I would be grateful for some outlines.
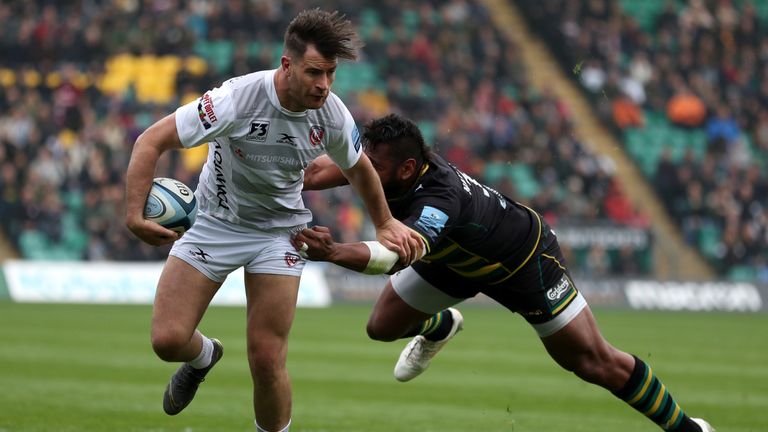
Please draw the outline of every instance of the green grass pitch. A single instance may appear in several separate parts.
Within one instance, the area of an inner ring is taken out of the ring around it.
[[[299,309],[291,337],[289,364],[294,390],[293,432],[350,431],[383,431],[648,432],[661,430],[603,390],[584,383],[559,368],[549,359],[534,333],[521,318],[497,307],[464,307],[465,330],[441,352],[424,375],[409,383],[397,383],[392,376],[393,365],[405,341],[382,343],[367,340],[364,329],[369,306],[336,306],[326,309]],[[177,366],[157,360],[149,345],[150,306],[0,304],[0,432],[19,431],[253,431],[250,380],[245,358],[243,308],[212,307],[200,327],[205,333],[220,338],[227,348],[223,359],[202,386],[194,402],[178,416],[168,417],[162,412],[161,399],[166,380]],[[596,315],[606,337],[618,347],[645,358],[688,413],[708,419],[721,432],[768,431],[768,315],[706,314],[597,310]]]

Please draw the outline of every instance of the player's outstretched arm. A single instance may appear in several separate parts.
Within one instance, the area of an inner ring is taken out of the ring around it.
[[[154,222],[144,219],[144,208],[151,186],[157,162],[161,154],[170,148],[182,148],[176,129],[175,114],[170,114],[151,126],[136,139],[126,174],[126,225],[131,232],[144,242],[155,246],[173,242],[180,236],[174,231],[167,229]]]
[[[292,238],[293,246],[305,257],[315,261],[326,261],[361,273],[372,274],[393,273],[401,268],[398,255],[376,241],[369,242],[341,243],[335,242],[328,228],[321,226],[304,229]]]
[[[342,171],[364,202],[376,230],[377,238],[382,245],[398,254],[402,265],[406,266],[421,255],[421,245],[419,237],[410,229],[392,216],[386,201],[380,179],[368,157],[363,153],[356,164],[352,167]]]

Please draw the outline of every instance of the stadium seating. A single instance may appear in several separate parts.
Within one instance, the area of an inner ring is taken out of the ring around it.
[[[187,26],[168,30],[174,20],[141,3],[112,8],[91,2],[73,6],[55,5],[57,15],[77,14],[85,24],[126,21],[126,25],[100,25],[100,37],[86,45],[81,37],[74,46],[46,51],[47,59],[27,55],[38,51],[34,41],[17,40],[0,46],[12,60],[0,70],[0,107],[19,106],[16,113],[0,114],[0,149],[12,163],[3,166],[17,182],[25,184],[25,193],[40,200],[53,193],[61,196],[60,236],[51,236],[35,218],[35,201],[1,198],[0,211],[15,211],[24,222],[4,224],[3,228],[24,257],[39,259],[161,259],[168,250],[139,246],[122,225],[122,182],[132,143],[143,129],[169,111],[234,74],[277,65],[283,49],[279,32],[260,31],[284,25],[300,6],[287,3],[277,19],[256,13],[254,4],[247,3],[245,12],[253,16],[248,28],[230,28],[224,20],[230,7],[223,3],[217,13],[203,12],[187,3],[172,16]],[[569,190],[563,186],[573,177],[584,176],[581,183],[593,185],[589,195],[578,196],[605,218],[606,189],[597,188],[604,173],[577,172],[557,158],[581,158],[587,166],[599,166],[573,133],[563,102],[530,88],[513,44],[500,35],[480,2],[426,3],[413,10],[395,8],[369,0],[358,3],[339,1],[339,5],[359,27],[366,46],[359,62],[346,62],[339,68],[333,90],[343,98],[359,122],[395,110],[417,120],[427,141],[458,165],[515,198],[542,206],[549,218],[556,211],[559,223],[578,223],[584,215],[568,214]],[[196,173],[205,157],[205,148],[165,156],[159,169],[194,186]],[[29,165],[36,162],[41,147],[49,147],[55,156],[51,163],[64,174],[61,182],[54,185],[30,176]],[[335,221],[335,207],[351,201],[359,213],[363,205],[344,190],[330,192],[314,210],[317,223]],[[34,2],[10,18],[9,29],[25,17],[39,23],[40,6]],[[66,88],[60,71],[73,68],[78,74],[73,88]],[[356,238],[367,237],[371,226],[339,226],[345,232],[357,231]],[[8,127],[13,115],[24,121],[30,128]],[[503,124],[506,132],[495,135],[491,128],[495,122]],[[541,169],[550,165],[544,186]],[[572,252],[588,256],[589,248]],[[0,189],[11,185],[0,178]],[[310,196],[308,202],[320,202]]]
[[[573,64],[590,60],[590,66],[602,70],[597,76],[609,77],[592,88],[583,87],[599,114],[602,98],[628,97],[627,82],[641,85],[644,97],[634,102],[644,110],[645,125],[618,125],[605,115],[604,120],[624,142],[626,151],[669,204],[667,210],[680,224],[685,236],[723,277],[736,279],[763,278],[767,271],[768,231],[766,203],[768,199],[768,148],[763,131],[768,128],[765,90],[758,85],[768,66],[764,60],[751,60],[766,42],[764,27],[768,21],[768,2],[741,0],[730,2],[701,2],[702,8],[694,10],[693,2],[656,0],[642,1],[623,0],[619,2],[550,0],[546,2],[523,2],[520,6],[532,24],[559,57],[563,68],[570,70]],[[676,93],[684,90],[703,102],[706,110],[700,122],[681,126],[666,111],[666,105]],[[657,183],[659,176],[675,179],[682,170],[693,170],[694,177],[687,181],[705,186],[704,209],[708,214],[686,214],[686,185],[671,188],[668,182]],[[650,78],[643,78],[632,70],[631,59],[640,51],[650,60]],[[741,218],[725,217],[717,206],[726,196],[721,187],[726,187],[730,206],[741,213]],[[729,122],[735,133],[731,135],[717,135],[724,130],[719,122]],[[673,163],[664,165],[665,172],[658,172],[663,154]],[[607,19],[621,25],[605,26],[598,23]],[[735,232],[737,239],[726,238],[726,232]],[[728,63],[717,59],[731,58]],[[613,45],[601,41],[614,41]]]

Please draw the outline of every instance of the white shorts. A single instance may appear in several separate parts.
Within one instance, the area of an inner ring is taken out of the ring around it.
[[[199,212],[193,227],[175,242],[169,254],[185,261],[215,282],[223,282],[228,274],[240,267],[244,267],[246,273],[288,275],[300,277],[306,261],[300,257],[290,242],[291,236],[307,226],[271,229],[259,231],[242,227]]]
[[[466,299],[450,296],[434,286],[423,278],[410,266],[390,276],[390,281],[396,293],[410,306],[424,313],[433,314],[459,303]],[[586,301],[579,291],[571,303],[550,320],[545,322],[530,324],[541,338],[552,335],[570,323],[587,305]]]

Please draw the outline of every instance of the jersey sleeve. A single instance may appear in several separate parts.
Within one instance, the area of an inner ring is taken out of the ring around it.
[[[348,169],[355,165],[362,154],[360,135],[359,131],[349,111],[345,107],[344,112],[344,122],[340,134],[329,142],[326,148],[326,152],[336,165],[343,169]]]
[[[456,225],[460,215],[460,204],[459,199],[453,191],[446,190],[415,196],[408,208],[407,215],[401,220],[405,225],[419,233],[427,247],[427,253],[451,231],[452,227]]]
[[[228,86],[222,86],[209,91],[196,100],[180,107],[176,111],[176,127],[182,145],[186,148],[195,147],[210,141],[219,136],[226,136],[236,129],[236,117],[232,92]]]

